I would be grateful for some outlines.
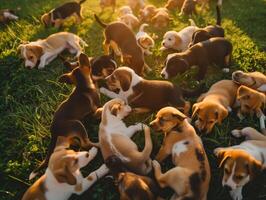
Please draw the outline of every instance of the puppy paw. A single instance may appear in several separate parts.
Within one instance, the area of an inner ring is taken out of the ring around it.
[[[218,147],[220,148],[213,149],[215,150],[213,152],[215,156],[218,156],[219,152],[222,148]]]
[[[156,169],[161,168],[161,167],[158,161],[157,160],[153,160],[152,163],[153,168]]]
[[[221,70],[225,73],[229,73],[230,71],[230,69],[228,68],[224,68]]]
[[[240,121],[240,122],[245,118],[243,114],[240,112],[238,112],[237,115]]]
[[[98,151],[99,150],[95,147],[93,147],[89,150],[89,154],[91,157],[95,157],[97,155]]]
[[[162,47],[161,46],[160,51],[163,51],[167,49],[168,48]]]
[[[107,89],[103,87],[102,87],[99,89],[100,93],[105,94],[107,91]]]
[[[239,138],[243,136],[242,133],[242,131],[237,129],[235,129],[231,131],[231,133],[234,137]]]

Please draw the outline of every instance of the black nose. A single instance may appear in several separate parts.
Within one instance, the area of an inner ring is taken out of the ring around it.
[[[224,185],[224,189],[227,191],[231,191],[232,190],[231,186],[227,185]]]
[[[88,158],[89,157],[89,153],[86,153],[86,157]]]
[[[161,73],[161,77],[164,78],[165,78],[165,74],[163,73]]]
[[[164,46],[165,44],[163,41],[162,45]]]

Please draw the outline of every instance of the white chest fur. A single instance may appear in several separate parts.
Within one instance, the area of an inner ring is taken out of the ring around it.
[[[174,144],[172,150],[172,155],[175,156],[180,156],[180,155],[188,150],[188,142],[187,140],[183,140],[181,141],[180,141]]]

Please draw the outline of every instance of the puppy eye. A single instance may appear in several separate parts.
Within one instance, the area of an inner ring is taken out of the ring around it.
[[[173,39],[169,38],[167,39],[170,41]]]
[[[33,56],[30,56],[29,59],[32,60],[33,58]]]
[[[160,118],[159,121],[160,124],[162,125],[165,120],[162,118]]]

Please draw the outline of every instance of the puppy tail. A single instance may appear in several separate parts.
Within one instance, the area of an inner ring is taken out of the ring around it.
[[[139,29],[139,32],[144,32],[144,29],[149,26],[149,25],[145,23],[141,25]]]
[[[191,24],[191,26],[197,26],[193,19],[189,19],[189,21]]]
[[[204,84],[202,84],[197,88],[193,90],[187,89],[185,89],[181,88],[181,89],[183,96],[188,98],[193,97],[200,96],[198,95],[202,94],[203,91],[205,87]]]
[[[216,25],[222,26],[221,25],[221,15],[220,6],[217,5],[216,8],[217,16]]]
[[[104,28],[108,27],[107,26],[107,24],[102,22],[99,17],[95,14],[94,13],[95,20]]]
[[[86,1],[87,0],[80,0],[79,3],[80,5]]]

